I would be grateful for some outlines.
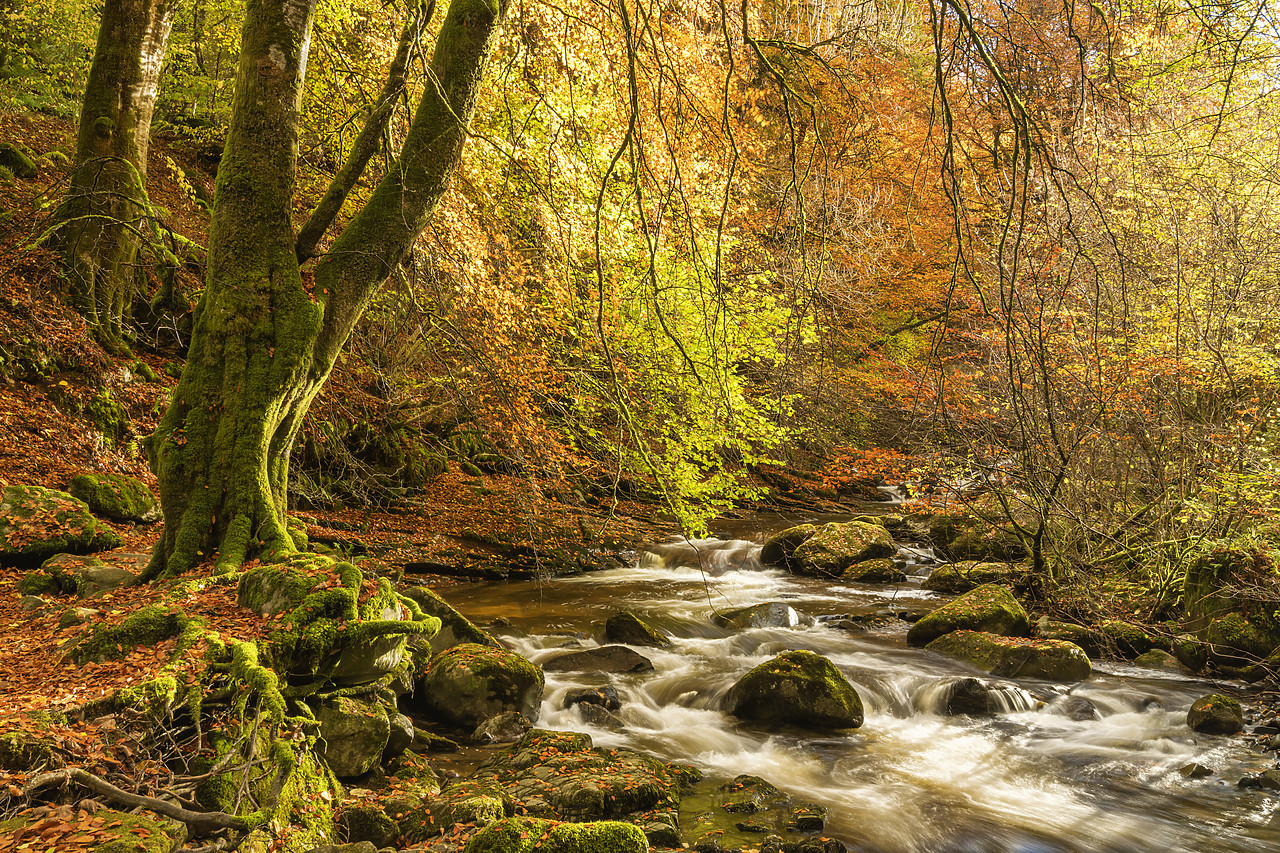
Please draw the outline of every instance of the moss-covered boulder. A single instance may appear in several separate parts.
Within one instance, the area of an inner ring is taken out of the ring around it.
[[[783,627],[790,628],[805,624],[805,618],[787,604],[778,602],[766,602],[733,609],[715,614],[712,618],[713,623],[721,627],[737,630],[745,630],[753,628]]]
[[[727,713],[748,721],[773,725],[796,725],[809,728],[826,729],[856,728],[862,725],[864,717],[861,699],[854,688],[829,660],[810,651],[798,650],[784,653],[753,668],[735,683],[725,696],[723,706]]]
[[[0,823],[0,837],[9,843],[5,850],[24,851],[92,850],[96,853],[169,853],[181,847],[187,836],[186,824],[165,819],[150,813],[137,815],[110,809],[98,809],[86,820],[67,820],[51,819],[42,814],[25,813]]]
[[[1,142],[0,147],[0,166],[8,169],[17,177],[23,180],[34,180],[38,175],[38,171],[33,159],[19,147],[9,142]]]
[[[674,815],[684,787],[698,776],[691,768],[669,764],[627,749],[603,749],[594,747],[590,737],[581,733],[547,731],[534,729],[517,744],[480,767],[472,781],[476,785],[491,784],[508,795],[517,810],[534,817],[582,821],[621,819],[641,826],[647,834],[669,833],[675,824]]]
[[[1212,619],[1203,633],[1205,644],[1209,659],[1220,666],[1246,667],[1265,659],[1280,646],[1280,640],[1270,628],[1271,620],[1260,620],[1256,622],[1239,613],[1228,613]]]
[[[992,583],[1008,585],[1018,572],[1016,564],[985,562],[968,560],[937,566],[921,584],[924,589],[950,594],[962,594],[983,585]]]
[[[1105,642],[1101,632],[1078,624],[1051,620],[1044,616],[1038,621],[1035,632],[1036,639],[1069,641],[1082,648],[1093,659],[1101,656]]]
[[[826,524],[796,548],[787,567],[792,573],[816,576],[840,577],[854,564],[867,560],[891,557],[897,550],[890,534],[882,525],[852,521]]]
[[[86,473],[78,475],[71,480],[67,490],[69,494],[85,502],[93,514],[121,521],[148,523],[159,521],[162,517],[159,502],[147,486],[137,479],[124,475],[108,473]]]
[[[759,558],[761,564],[769,567],[785,569],[793,573],[796,572],[794,557],[795,550],[818,531],[818,527],[811,524],[802,524],[779,531],[769,536],[763,544]]]
[[[1189,670],[1194,673],[1200,673],[1208,663],[1208,650],[1204,642],[1199,638],[1191,634],[1180,634],[1171,641],[1171,651],[1178,660]]]
[[[7,485],[0,494],[0,564],[7,565],[35,564],[57,553],[87,553],[121,547],[122,541],[118,535],[94,516],[84,502],[64,492],[32,486]]]
[[[170,638],[179,637],[185,631],[198,629],[198,624],[178,608],[161,604],[155,604],[140,608],[118,623],[105,624],[100,622],[94,623],[70,646],[70,658],[79,665],[91,661],[97,662],[122,657],[139,646],[152,646]]]
[[[465,643],[471,643],[497,648],[504,648],[500,642],[488,632],[473,623],[435,592],[424,586],[412,586],[402,589],[403,594],[417,603],[423,612],[440,620],[442,628],[427,642],[415,642],[411,644],[414,648],[415,657],[423,651],[422,663],[438,652]]]
[[[1037,640],[999,636],[988,633],[962,630],[949,633],[930,642],[925,648],[966,662],[979,669],[1000,677],[1038,679],[1062,682],[1075,682],[1088,678],[1091,673],[1091,665],[1087,654],[1079,647],[1069,642],[1054,640]]]
[[[367,842],[377,849],[392,846],[400,834],[399,825],[378,804],[356,802],[344,805],[335,818],[341,836],[352,844]]]
[[[907,641],[911,646],[924,646],[941,636],[959,630],[981,631],[1004,636],[1028,636],[1030,629],[1029,617],[1024,609],[1007,589],[999,585],[989,584],[977,588],[938,608],[915,623],[908,632]]]
[[[363,775],[379,763],[389,739],[390,727],[387,712],[381,705],[345,697],[339,697],[321,702],[315,710],[315,717],[319,724],[320,753],[338,779]]]
[[[413,602],[398,595],[385,578],[365,579],[358,567],[317,554],[298,554],[283,562],[256,567],[245,572],[238,581],[237,598],[239,604],[265,616],[282,614],[263,649],[265,662],[278,672],[287,672],[296,683],[308,680],[351,685],[405,683],[404,690],[410,686],[413,663],[407,653],[407,636],[430,635],[439,630],[440,621],[421,612]]]
[[[622,611],[611,616],[606,620],[604,628],[604,639],[606,643],[652,647],[666,647],[672,643],[666,635],[654,629],[630,611]]]
[[[409,700],[409,708],[472,731],[488,718],[507,711],[518,711],[532,722],[537,719],[544,683],[543,672],[519,654],[478,644],[463,644],[442,652],[431,659]]]
[[[1169,642],[1151,633],[1139,625],[1121,620],[1103,620],[1097,624],[1096,629],[1100,635],[1103,649],[1130,661],[1153,648],[1169,649]]]
[[[1187,675],[1192,673],[1173,653],[1159,649],[1153,649],[1136,657],[1133,662],[1136,666],[1144,668],[1174,674]]]
[[[1239,702],[1222,694],[1210,694],[1199,698],[1191,705],[1187,715],[1187,723],[1189,727],[1198,732],[1213,734],[1233,734],[1243,729],[1243,712]]]
[[[889,584],[900,583],[906,580],[906,574],[891,560],[882,558],[859,562],[846,569],[841,577],[842,581],[849,583],[880,584]]]
[[[512,817],[489,825],[470,839],[462,853],[648,853],[649,845],[644,832],[633,824],[616,821],[606,821],[582,823],[568,823],[528,817]]]
[[[987,494],[965,508],[936,513],[927,520],[929,539],[942,554],[954,561],[978,561],[1017,562],[1027,555],[1026,547],[1008,519],[1009,512],[1026,524],[1034,526],[1038,521],[1033,512],[1013,502],[1003,505],[995,495]]]

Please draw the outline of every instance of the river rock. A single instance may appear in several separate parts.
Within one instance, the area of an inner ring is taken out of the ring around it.
[[[1239,702],[1222,694],[1210,694],[1196,699],[1187,713],[1187,725],[1197,732],[1212,734],[1233,734],[1243,729],[1243,713]]]
[[[769,782],[757,776],[742,774],[720,787],[720,806],[727,812],[738,814],[748,814],[765,811],[790,802],[790,797]]]
[[[814,524],[803,524],[788,528],[773,534],[766,539],[762,547],[759,559],[763,565],[775,568],[781,568],[795,574],[798,565],[794,559],[795,550],[819,530]]]
[[[793,725],[821,729],[855,728],[862,725],[864,715],[861,699],[854,688],[829,660],[810,651],[796,650],[782,654],[753,668],[735,683],[725,696],[724,705],[726,712],[745,720],[774,725]]]
[[[509,795],[516,809],[534,817],[558,817],[579,822],[622,818],[646,824],[653,823],[660,812],[666,817],[655,822],[666,825],[679,803],[682,787],[699,777],[692,768],[669,764],[625,748],[595,749],[588,734],[557,732],[533,729],[517,744],[479,767],[472,782],[494,786]]]
[[[410,708],[472,731],[490,717],[509,711],[517,711],[530,720],[536,720],[544,684],[543,671],[518,654],[477,644],[467,643],[443,651],[432,658],[418,682],[410,703]]]
[[[716,625],[736,630],[744,630],[754,628],[776,627],[793,628],[805,623],[804,617],[787,604],[776,602],[767,602],[731,610],[715,614],[712,620]]]
[[[406,715],[399,713],[388,713],[389,734],[387,744],[384,750],[383,759],[388,760],[396,758],[405,752],[414,742],[414,726],[412,720]]]
[[[162,515],[159,502],[149,488],[141,481],[129,476],[109,473],[84,473],[73,478],[68,487],[68,493],[86,503],[91,512],[97,515],[121,521],[140,523],[150,523],[161,520]]]
[[[1085,697],[1067,694],[1048,703],[1044,709],[1047,713],[1056,714],[1078,722],[1100,720],[1101,716],[1094,704]]]
[[[971,716],[983,716],[993,714],[1000,710],[1000,705],[996,700],[990,685],[978,678],[967,677],[947,680],[941,684],[939,691],[930,691],[931,704],[940,712],[952,716],[966,715]]]
[[[1136,657],[1133,662],[1136,666],[1159,671],[1184,675],[1191,674],[1190,670],[1181,663],[1177,657],[1169,652],[1158,649],[1152,649]]]
[[[542,662],[542,669],[547,672],[588,672],[621,673],[648,672],[654,670],[650,660],[624,645],[606,645],[598,648],[566,653]]]
[[[1063,641],[1005,637],[983,632],[962,630],[949,633],[930,642],[925,649],[959,659],[996,676],[1014,678],[1029,678],[1065,682],[1077,682],[1091,675],[1091,665],[1088,656],[1076,645]]]
[[[435,592],[424,586],[408,586],[402,589],[402,594],[414,601],[423,612],[440,620],[441,630],[428,640],[414,639],[411,644],[415,658],[421,656],[423,664],[431,655],[464,643],[472,643],[498,649],[505,648],[493,635],[473,623]]]
[[[472,736],[472,740],[478,743],[514,743],[518,741],[533,727],[525,716],[518,712],[511,711],[500,714],[490,718],[478,726]]]
[[[1100,632],[1078,624],[1051,620],[1043,616],[1037,623],[1035,634],[1036,638],[1048,640],[1061,640],[1073,643],[1083,649],[1092,658],[1099,658],[1105,641]]]
[[[566,692],[562,707],[569,708],[575,705],[588,704],[599,706],[608,711],[615,711],[620,709],[622,704],[616,688],[610,685],[595,687],[589,687],[572,689]]]
[[[945,634],[960,630],[981,631],[1006,636],[1026,636],[1031,628],[1027,613],[1008,590],[998,585],[988,584],[977,588],[940,607],[914,624],[908,632],[907,641],[911,646],[924,646]]]
[[[100,807],[94,810],[94,824],[90,846],[84,844],[85,829],[72,816],[68,821],[33,809],[0,820],[0,837],[9,849],[25,851],[101,850],[105,853],[164,853],[181,848],[188,834],[185,823],[163,819],[150,813],[136,814]]]
[[[607,618],[604,629],[604,638],[607,643],[651,647],[666,647],[672,643],[667,636],[654,629],[630,611],[623,611]]]
[[[841,577],[842,581],[850,583],[883,584],[901,583],[906,580],[906,574],[890,559],[874,559],[856,563],[847,569]]]
[[[897,551],[891,536],[883,526],[864,522],[853,522],[825,524],[795,549],[787,569],[793,573],[816,576],[839,577],[854,564],[862,561],[890,557]]]
[[[347,778],[362,775],[379,763],[389,739],[390,727],[387,713],[381,705],[346,697],[324,700],[316,710],[321,746],[320,753],[336,777]]]
[[[471,838],[462,853],[649,853],[649,843],[643,830],[633,824],[616,821],[605,821],[581,823],[568,823],[528,817],[511,817],[489,825]]]
[[[85,503],[64,492],[32,486],[7,485],[0,494],[0,565],[36,564],[55,554],[67,552],[84,553],[119,548],[123,542],[116,533],[93,515]]]
[[[962,594],[985,584],[994,583],[1006,585],[1010,582],[1016,571],[1015,566],[1005,563],[968,561],[937,566],[921,584],[924,589],[951,594]]]
[[[1168,648],[1168,643],[1152,635],[1141,626],[1120,620],[1104,620],[1098,623],[1097,629],[1101,636],[1104,648],[1110,650],[1129,661],[1154,648]]]

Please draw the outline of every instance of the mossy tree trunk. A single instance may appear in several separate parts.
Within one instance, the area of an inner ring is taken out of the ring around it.
[[[289,453],[307,409],[329,376],[339,352],[374,292],[390,275],[430,219],[458,163],[482,78],[505,8],[505,0],[454,0],[440,32],[425,90],[398,160],[315,268],[313,293],[303,286],[290,219],[299,98],[314,0],[249,0],[231,124],[219,173],[205,292],[198,307],[188,362],[169,408],[151,441],[152,465],[159,480],[166,527],[144,578],[176,574],[217,553],[218,567],[232,567],[253,556],[278,557],[294,549],[285,521]]]
[[[122,348],[123,323],[142,277],[136,260],[148,226],[145,187],[150,126],[160,72],[178,0],[105,0],[95,53],[85,91],[78,133],[76,163],[66,197],[58,209],[51,245],[62,254],[70,302],[87,318],[104,344],[113,349]]]

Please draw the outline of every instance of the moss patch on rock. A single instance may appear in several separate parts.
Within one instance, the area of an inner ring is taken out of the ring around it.
[[[1026,611],[1006,588],[991,583],[977,588],[944,605],[916,622],[908,632],[907,639],[911,646],[924,646],[941,636],[959,630],[981,631],[1006,636],[1028,636],[1030,624]]]
[[[726,712],[745,720],[773,725],[794,725],[822,729],[855,728],[862,725],[864,717],[861,699],[854,688],[829,660],[810,651],[798,650],[782,654],[753,668],[734,684],[725,696],[724,705]]]
[[[35,563],[62,552],[84,553],[120,547],[122,541],[118,535],[94,516],[84,502],[64,492],[32,486],[7,485],[0,494],[0,564],[16,565]]]
[[[68,487],[68,493],[84,502],[95,515],[126,521],[148,523],[160,520],[161,510],[157,499],[146,485],[133,477],[109,473],[84,473],[73,478]]]
[[[853,522],[825,524],[795,549],[786,568],[794,573],[818,576],[839,577],[857,562],[890,557],[897,551],[891,536],[883,526],[864,522]]]
[[[611,616],[605,621],[604,634],[605,642],[650,647],[666,647],[671,645],[670,639],[650,626],[633,613],[625,610]]]
[[[884,584],[900,583],[906,581],[906,574],[890,559],[873,559],[856,563],[847,569],[841,577],[842,581],[849,583]]]
[[[818,527],[811,524],[803,524],[784,529],[769,536],[763,544],[759,559],[763,565],[775,568],[781,568],[794,573],[796,564],[794,560],[795,550],[818,531]]]
[[[580,823],[566,823],[536,818],[514,817],[505,819],[486,827],[468,841],[462,853],[647,853],[649,845],[644,832],[633,824],[615,821],[607,821]]]
[[[94,813],[91,826],[87,831],[75,822],[47,820],[43,815],[22,814],[0,823],[0,836],[9,840],[15,850],[48,851],[66,849],[86,849],[82,841],[72,839],[90,835],[95,853],[170,853],[182,845],[188,833],[184,824],[149,814],[136,815],[109,809],[100,809]]]
[[[1062,682],[1075,682],[1088,678],[1092,670],[1088,655],[1079,647],[1066,641],[1013,638],[981,632],[961,630],[944,635],[929,643],[927,649],[967,662],[979,669],[1000,677],[1038,679]]]
[[[983,585],[993,583],[1008,585],[1018,570],[1015,564],[971,561],[969,560],[937,566],[921,585],[924,589],[951,594],[962,594]]]
[[[1232,734],[1241,730],[1243,726],[1243,712],[1239,702],[1232,698],[1221,694],[1210,694],[1196,699],[1187,713],[1187,724],[1195,731],[1212,734]]]
[[[415,709],[469,730],[495,715],[508,711],[518,711],[532,721],[536,720],[545,680],[541,670],[519,654],[478,644],[463,644],[444,651],[432,658],[417,685],[410,702]]]

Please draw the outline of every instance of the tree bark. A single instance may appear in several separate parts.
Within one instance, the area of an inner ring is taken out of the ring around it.
[[[437,41],[426,88],[399,159],[315,269],[314,296],[302,286],[290,217],[296,149],[298,97],[314,0],[251,0],[247,14],[231,124],[219,175],[205,293],[198,307],[188,362],[168,410],[151,441],[152,466],[158,477],[166,527],[143,579],[176,574],[217,553],[217,567],[230,569],[252,556],[275,559],[295,549],[285,523],[289,453],[308,407],[327,379],[340,350],[374,292],[391,273],[427,223],[458,164],[483,74],[506,5],[498,0],[454,0]]]
[[[78,133],[76,163],[67,194],[55,216],[57,227],[50,244],[63,255],[70,301],[111,349],[121,349],[123,324],[141,276],[136,260],[149,225],[145,186],[150,126],[160,71],[178,0],[105,0],[96,49],[86,87]]]

